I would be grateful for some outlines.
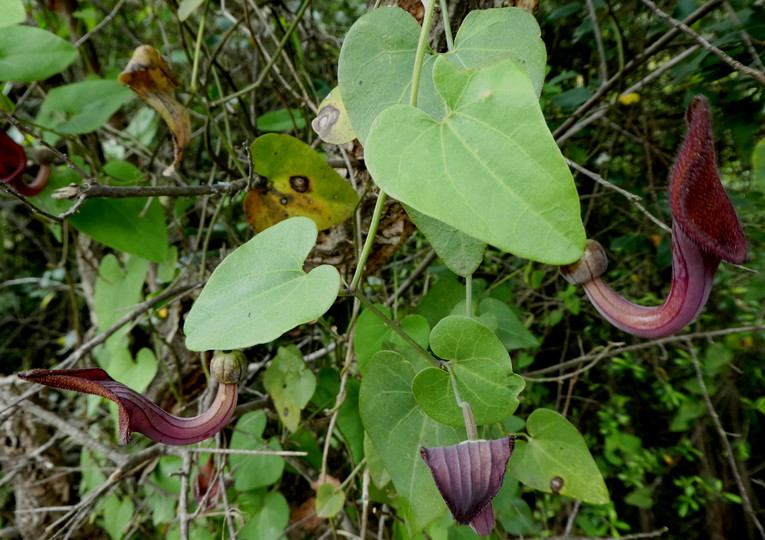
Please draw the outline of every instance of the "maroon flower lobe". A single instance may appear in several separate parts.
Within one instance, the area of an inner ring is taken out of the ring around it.
[[[514,438],[511,436],[504,439],[469,441],[447,447],[421,448],[421,456],[430,469],[437,487],[454,518],[457,522],[464,525],[469,524],[479,536],[488,536],[494,528],[494,515],[491,502],[501,488],[509,458],[514,448]]]
[[[21,175],[26,167],[26,157],[24,149],[14,141],[8,134],[0,130],[0,181],[13,184]]]
[[[686,114],[688,131],[673,169],[670,184],[670,205],[674,219],[686,234],[704,250],[715,255],[720,259],[734,263],[743,263],[747,257],[747,241],[732,204],[721,182],[716,164],[716,156],[711,128],[711,115],[708,101],[699,95],[692,100]]]
[[[22,195],[31,197],[39,194],[48,184],[50,173],[50,164],[46,163],[41,163],[37,176],[33,182],[28,184],[22,179],[22,175],[26,168],[26,155],[24,149],[14,141],[4,132],[0,131],[0,181],[8,184],[13,187],[16,191]]]

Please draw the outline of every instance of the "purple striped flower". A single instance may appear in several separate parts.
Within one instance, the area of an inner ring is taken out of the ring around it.
[[[450,446],[430,448],[421,447],[421,456],[430,469],[437,487],[455,520],[462,525],[470,525],[479,536],[488,536],[494,528],[494,514],[491,502],[501,488],[508,462],[514,448],[514,438],[510,436],[502,439],[469,441]]]

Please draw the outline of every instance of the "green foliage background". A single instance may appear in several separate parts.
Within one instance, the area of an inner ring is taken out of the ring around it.
[[[492,323],[526,385],[515,415],[486,431],[493,436],[521,431],[532,410],[547,408],[561,412],[582,433],[610,491],[611,503],[597,506],[526,488],[509,476],[495,503],[498,538],[575,536],[601,538],[651,532],[662,538],[756,538],[758,534],[730,466],[733,458],[756,515],[763,522],[765,447],[763,192],[763,85],[702,48],[681,56],[697,43],[682,33],[639,62],[647,47],[672,30],[641,1],[592,1],[597,26],[583,1],[542,0],[536,15],[547,50],[547,77],[541,91],[542,111],[565,156],[640,199],[640,206],[586,175],[575,174],[586,232],[606,246],[612,263],[606,279],[625,296],[645,304],[660,301],[670,280],[671,239],[644,211],[668,224],[666,178],[684,131],[684,110],[693,95],[704,94],[711,100],[721,174],[746,231],[750,246],[749,271],[723,264],[702,316],[681,335],[654,341],[638,340],[609,326],[555,268],[489,248],[471,283],[475,311],[490,328]],[[319,538],[366,527],[370,538],[411,538],[401,519],[410,511],[385,488],[394,474],[363,434],[359,400],[361,372],[386,369],[358,342],[358,358],[347,354],[348,342],[361,336],[396,346],[390,362],[411,357],[411,350],[362,310],[353,337],[345,333],[355,316],[350,299],[340,298],[324,317],[247,351],[252,368],[235,422],[210,445],[244,449],[280,449],[306,452],[301,457],[212,456],[227,480],[226,498],[209,510],[187,495],[206,456],[160,450],[141,455],[149,442],[137,436],[126,449],[115,448],[113,415],[100,401],[36,388],[30,407],[8,408],[26,390],[12,374],[24,369],[55,366],[141,302],[169,289],[194,286],[205,280],[226,255],[252,237],[242,212],[243,189],[225,195],[91,200],[64,227],[40,216],[9,194],[0,198],[0,394],[4,438],[0,443],[0,537],[24,529],[42,537],[174,538],[178,537]],[[265,132],[287,132],[306,142],[318,142],[310,126],[317,104],[335,85],[342,38],[367,5],[339,0],[316,0],[309,5],[275,2],[180,2],[129,0],[116,7],[95,0],[69,3],[59,11],[26,1],[27,23],[78,44],[78,59],[43,81],[4,84],[0,109],[53,144],[103,184],[132,186],[166,182],[158,173],[173,159],[168,130],[136,97],[126,103],[119,88],[103,99],[116,113],[105,123],[84,102],[72,109],[56,105],[56,88],[96,78],[115,79],[138,44],[153,43],[169,59],[185,91],[178,96],[192,111],[194,137],[181,168],[181,182],[192,185],[237,181],[248,176],[250,142]],[[80,362],[97,362],[176,413],[195,414],[206,384],[206,356],[186,350],[180,330],[197,292],[151,306]],[[443,316],[465,313],[465,282],[430,256],[431,246],[416,232],[364,278],[362,290],[420,343]],[[762,73],[765,54],[765,6],[746,0],[708,2],[658,1],[659,8],[677,19],[693,17],[692,28],[725,53]],[[304,368],[293,367],[302,389],[316,385],[297,420],[286,421],[268,396],[268,366],[295,347],[304,355]],[[58,162],[49,190],[31,202],[56,215],[71,206],[50,198],[51,190],[83,179]],[[120,215],[128,204],[144,210],[115,241],[97,220]],[[428,538],[459,539],[475,536],[442,514],[426,532]],[[82,134],[40,117],[48,110],[99,128]],[[52,411],[79,436],[43,419],[36,408]],[[561,129],[586,102],[593,105],[574,129]],[[332,144],[322,146],[335,166],[345,167],[345,157]],[[315,496],[323,519],[299,521]],[[16,514],[19,509],[63,506],[70,510]],[[252,88],[273,56],[277,69]],[[713,408],[733,453],[729,455],[709,406]],[[440,425],[434,438],[452,439],[453,429]],[[285,38],[301,7],[305,7],[295,32]],[[108,480],[115,466],[125,467],[122,479]],[[376,511],[364,514],[364,493]],[[69,47],[55,43],[68,60]]]

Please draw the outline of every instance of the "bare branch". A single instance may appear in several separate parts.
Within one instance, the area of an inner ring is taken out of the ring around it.
[[[753,78],[765,86],[765,74],[749,67],[732,58],[724,52],[710,43],[687,25],[673,18],[660,9],[657,5],[650,0],[640,0],[647,6],[659,17],[666,21],[675,28],[679,29],[697,41],[702,48],[717,56],[732,68]]]
[[[735,454],[725,431],[722,426],[719,416],[715,409],[705,383],[697,354],[691,340],[687,340],[689,354],[695,370],[697,380],[705,403],[716,430],[719,436],[724,449],[725,456],[736,481],[746,514],[752,521],[759,533],[761,538],[765,539],[765,529],[759,520],[753,507],[750,499],[748,491],[745,486],[735,458]]]

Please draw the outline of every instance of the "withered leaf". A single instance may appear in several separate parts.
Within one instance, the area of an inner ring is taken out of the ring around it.
[[[191,138],[190,117],[187,109],[173,97],[172,92],[180,84],[158,51],[150,45],[143,45],[136,48],[130,61],[118,78],[119,82],[128,87],[135,92],[153,108],[157,111],[170,128],[174,142],[174,162],[162,172],[164,176],[170,176],[182,160],[183,153]]]

